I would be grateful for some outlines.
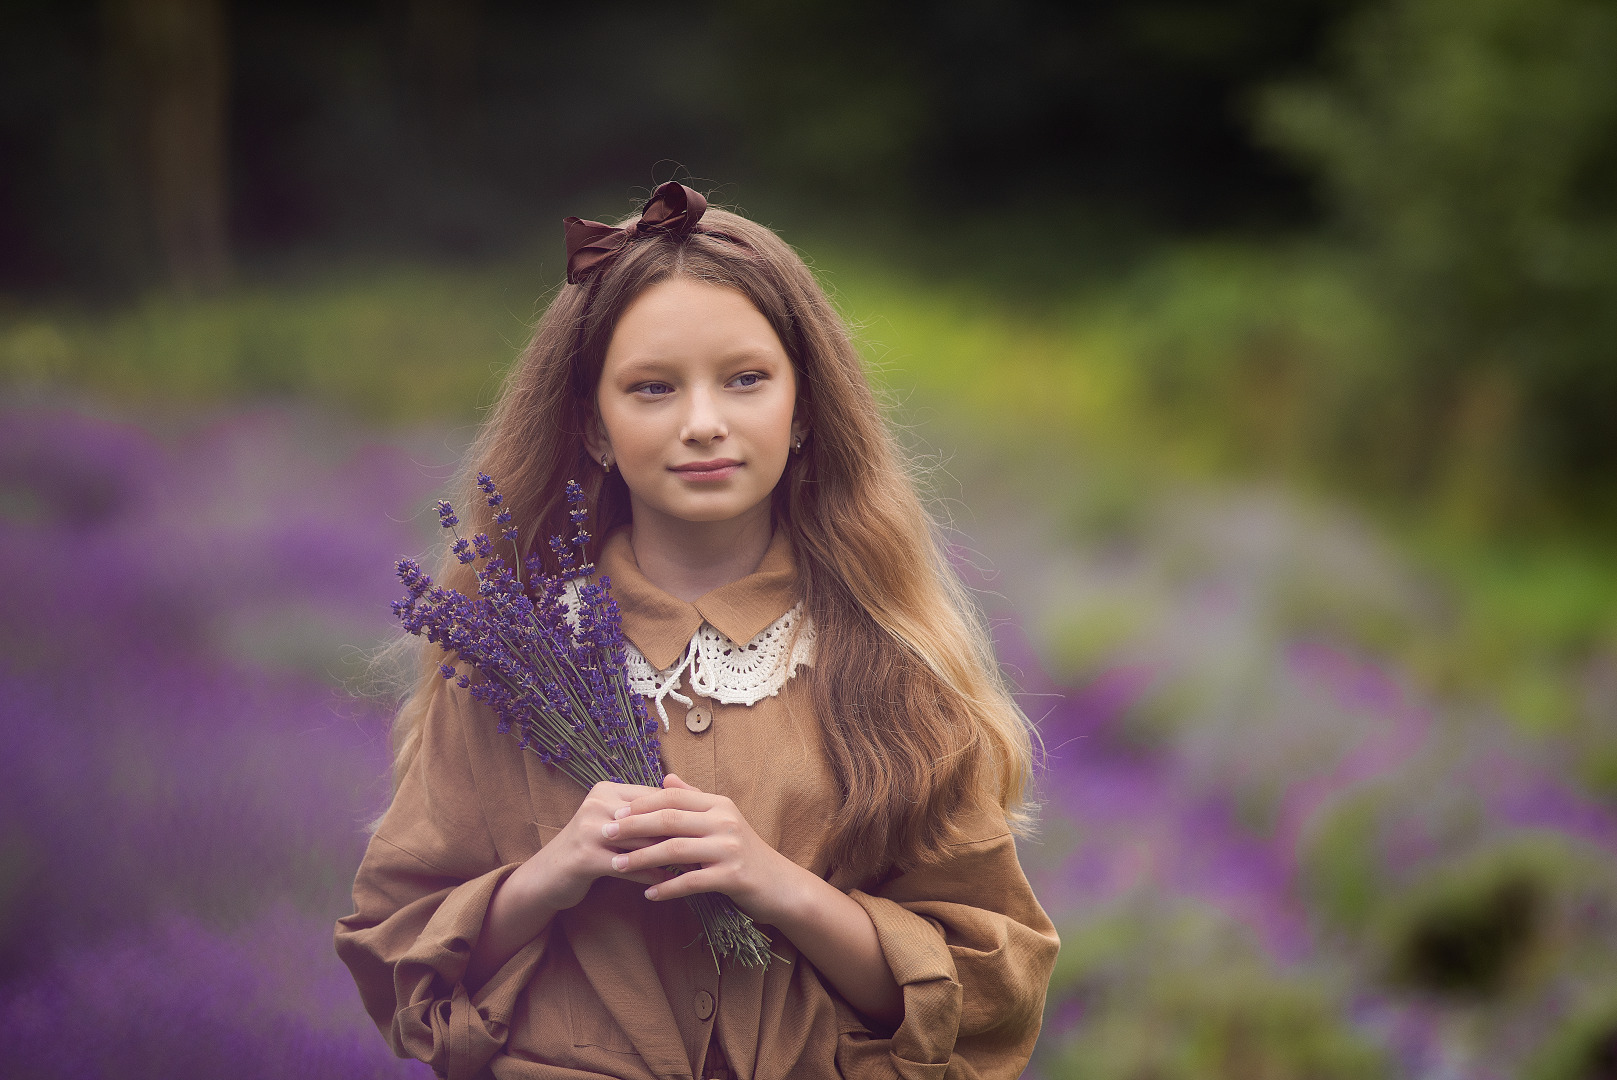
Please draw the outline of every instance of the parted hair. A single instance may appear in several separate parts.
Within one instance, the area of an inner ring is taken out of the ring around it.
[[[810,432],[800,454],[792,454],[772,497],[774,527],[788,532],[797,562],[804,606],[817,630],[815,659],[805,673],[830,764],[844,799],[829,826],[833,862],[866,874],[938,861],[960,839],[968,819],[984,811],[1000,811],[1017,832],[1031,825],[1025,796],[1033,761],[1031,728],[1000,674],[981,615],[947,559],[941,533],[919,496],[916,480],[869,383],[847,326],[804,261],[771,230],[736,214],[712,207],[695,233],[644,237],[629,243],[584,284],[564,284],[546,309],[468,454],[456,504],[471,531],[492,531],[491,512],[473,485],[480,470],[496,479],[521,530],[520,544],[552,560],[545,539],[569,531],[563,485],[576,478],[587,490],[595,545],[630,518],[630,495],[619,473],[604,474],[584,444],[596,418],[596,392],[612,332],[624,311],[646,288],[679,275],[741,292],[769,320],[796,369],[798,418]],[[423,717],[447,684],[438,675],[439,647],[422,642],[421,669],[393,724],[395,787],[419,748]],[[444,555],[437,581],[468,593],[476,588],[472,568]]]

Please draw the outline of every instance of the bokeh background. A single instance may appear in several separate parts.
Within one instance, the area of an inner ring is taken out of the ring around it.
[[[426,1076],[386,1053],[328,945],[371,819],[387,801],[386,698],[366,657],[388,638],[393,559],[434,545],[428,510],[562,271],[559,216],[613,218],[674,177],[777,227],[823,274],[892,403],[1043,742],[1043,829],[1022,856],[1065,941],[1032,1074],[1053,1080],[1617,1077],[1617,8],[1608,0],[1004,0],[543,5],[490,0],[249,3],[245,0],[7,0],[0,8],[0,786],[0,1016],[7,1073],[20,1076]]]

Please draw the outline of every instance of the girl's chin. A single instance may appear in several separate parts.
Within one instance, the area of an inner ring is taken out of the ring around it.
[[[672,500],[655,508],[667,517],[693,524],[721,524],[727,522],[741,522],[749,520],[762,510],[767,513],[768,496],[761,500],[743,503],[736,500],[719,498],[687,500]]]

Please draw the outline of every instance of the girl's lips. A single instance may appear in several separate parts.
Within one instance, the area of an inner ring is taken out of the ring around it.
[[[708,462],[702,462],[684,466],[674,467],[670,469],[685,479],[704,482],[724,480],[735,474],[743,465],[739,462],[727,459]]]

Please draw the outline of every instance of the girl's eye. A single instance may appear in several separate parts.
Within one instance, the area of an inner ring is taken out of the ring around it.
[[[731,382],[744,388],[755,386],[763,380],[763,375],[753,372],[749,372],[738,376]]]
[[[646,393],[652,396],[661,396],[672,392],[672,387],[665,383],[655,382],[650,382],[635,388],[635,392]]]

